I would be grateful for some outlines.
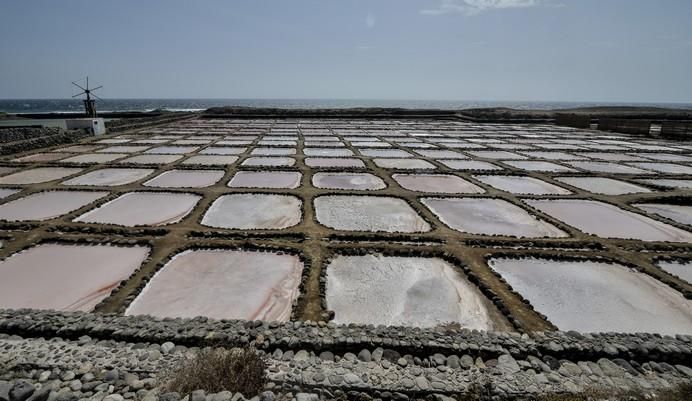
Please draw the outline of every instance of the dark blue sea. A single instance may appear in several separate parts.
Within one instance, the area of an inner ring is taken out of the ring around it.
[[[97,102],[97,110],[102,112],[117,111],[150,111],[160,109],[172,111],[197,111],[219,106],[269,107],[284,108],[342,108],[365,107],[396,107],[418,109],[459,109],[493,107],[508,107],[518,109],[556,109],[580,107],[613,106],[638,106],[692,109],[692,103],[621,103],[587,102],[548,102],[486,101],[402,100],[387,100],[327,99],[106,99]],[[79,99],[0,99],[0,112],[13,113],[83,112],[83,106]]]

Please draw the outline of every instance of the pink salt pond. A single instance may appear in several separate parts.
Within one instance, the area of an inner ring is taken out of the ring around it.
[[[104,168],[84,174],[63,182],[62,185],[87,186],[116,186],[128,184],[144,178],[155,171],[154,169],[138,169],[116,168]]]
[[[538,219],[519,207],[501,199],[479,198],[425,198],[420,201],[433,212],[444,223],[452,229],[473,234],[490,235],[499,235],[519,237],[568,237],[566,233],[546,221]]]
[[[318,222],[328,227],[339,230],[358,231],[409,232],[426,232],[431,230],[430,225],[418,215],[416,211],[405,201],[399,198],[374,196],[329,195],[317,197],[314,201],[314,205]]]
[[[88,164],[105,163],[122,158],[127,156],[127,154],[107,154],[89,153],[71,157],[61,160],[61,162],[64,162],[80,164]]]
[[[181,163],[185,165],[207,165],[211,166],[224,165],[228,165],[232,164],[238,160],[238,156],[222,155],[196,155],[188,158]]]
[[[349,158],[345,157],[337,158],[330,158],[310,157],[306,157],[305,160],[305,164],[310,167],[348,167],[361,168],[365,167],[364,163],[360,160],[356,158]]]
[[[419,174],[395,174],[391,177],[398,182],[402,187],[412,191],[434,193],[481,193],[485,192],[482,188],[463,179],[463,178],[451,175]]]
[[[187,318],[202,316],[218,319],[235,319],[277,321],[289,321],[293,302],[298,297],[303,264],[297,256],[264,252],[225,250],[191,250],[176,255],[156,274],[126,311],[126,315],[150,315],[162,317],[180,317]]]
[[[634,239],[648,241],[692,242],[692,233],[682,230],[670,225],[645,216],[630,212],[609,204],[601,202],[581,199],[562,199],[558,200],[524,200],[527,204],[586,233],[608,238]]]
[[[78,209],[108,195],[108,192],[76,191],[48,191],[29,195],[4,204],[0,205],[0,219],[10,221],[45,220],[58,217]]]
[[[336,173],[318,172],[313,175],[312,181],[314,186],[318,188],[333,189],[373,190],[383,189],[387,186],[382,179],[370,173]]]
[[[175,188],[199,188],[211,186],[218,182],[224,176],[225,172],[221,170],[171,170],[163,173],[144,183],[144,186],[152,187]]]
[[[72,175],[82,171],[82,169],[78,168],[46,167],[42,168],[37,168],[16,172],[12,174],[0,177],[0,184],[34,184],[52,181]]]
[[[50,309],[65,311],[90,311],[124,280],[134,272],[148,256],[149,248],[141,246],[129,247],[120,247],[108,245],[74,245],[42,244],[13,255],[0,262],[0,308],[18,309],[23,308]]]
[[[228,184],[229,187],[242,188],[262,188],[285,189],[292,189],[297,188],[300,184],[302,174],[299,172],[269,171],[265,172],[247,171],[238,171]]]
[[[175,223],[181,220],[191,212],[201,197],[200,195],[181,193],[151,192],[132,192],[123,195],[105,204],[98,208],[84,214],[74,220],[78,222],[110,224],[126,226],[133,226],[144,225],[157,226]]]
[[[219,197],[210,207],[202,219],[201,224],[211,227],[234,229],[281,229],[297,225],[301,220],[302,215],[301,211],[302,201],[297,197],[286,195],[264,194],[231,194]]]

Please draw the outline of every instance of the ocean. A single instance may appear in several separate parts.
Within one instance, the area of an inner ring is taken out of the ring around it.
[[[508,107],[518,109],[558,109],[580,107],[613,106],[636,106],[692,109],[692,103],[620,103],[598,102],[543,102],[529,101],[525,102],[511,101],[456,101],[434,100],[399,100],[315,99],[105,99],[97,102],[97,110],[101,112],[126,111],[150,111],[158,109],[163,109],[171,111],[197,111],[219,106],[267,107],[286,108],[342,108],[365,107],[396,107],[416,109],[459,109],[493,107]],[[42,113],[83,112],[83,103],[78,99],[0,99],[0,112],[15,114],[20,113]]]

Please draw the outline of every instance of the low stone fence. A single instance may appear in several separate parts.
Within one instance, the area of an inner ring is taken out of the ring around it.
[[[587,129],[590,128],[591,119],[590,115],[573,114],[565,113],[557,113],[555,117],[555,124],[557,125],[570,127]]]
[[[648,136],[650,135],[652,120],[626,119],[600,118],[598,124],[598,129],[602,131],[610,131],[627,134]]]
[[[652,334],[632,334],[612,333],[584,334],[573,332],[536,332],[521,334],[510,332],[482,332],[468,329],[392,327],[353,324],[343,325],[321,322],[273,322],[230,320],[214,320],[200,317],[192,319],[157,318],[148,316],[126,316],[106,314],[28,310],[0,310],[0,333],[19,335],[25,337],[58,337],[75,340],[82,336],[119,341],[160,343],[169,342],[189,346],[221,345],[226,346],[243,346],[253,342],[260,348],[270,352],[276,349],[293,350],[329,351],[336,354],[359,351],[378,347],[398,353],[424,357],[437,353],[445,354],[464,353],[474,357],[495,358],[503,354],[509,354],[516,358],[525,359],[530,355],[568,360],[595,361],[601,358],[614,359],[620,358],[630,361],[688,364],[692,359],[692,335],[679,335],[675,337]]]
[[[0,155],[14,154],[39,148],[53,146],[61,144],[73,143],[83,138],[93,135],[92,130],[72,130],[68,131],[61,128],[49,127],[38,128],[16,127],[0,129]]]
[[[673,121],[669,122],[663,122],[661,128],[661,136],[667,138],[692,140],[692,122],[676,122]]]
[[[168,123],[185,119],[190,118],[196,115],[196,113],[169,113],[151,117],[133,118],[128,118],[108,121],[105,123],[108,133],[113,133],[136,129],[144,128],[156,125]]]

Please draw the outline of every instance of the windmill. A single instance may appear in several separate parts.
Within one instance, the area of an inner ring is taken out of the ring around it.
[[[104,86],[99,86],[95,88],[89,89],[89,79],[87,75],[86,80],[86,88],[83,87],[75,82],[71,83],[83,91],[71,97],[73,98],[84,95],[86,95],[86,99],[82,99],[85,107],[86,116],[90,118],[95,118],[96,116],[95,100],[90,97],[93,97],[99,100],[103,100],[91,92],[94,91],[103,87]]]

